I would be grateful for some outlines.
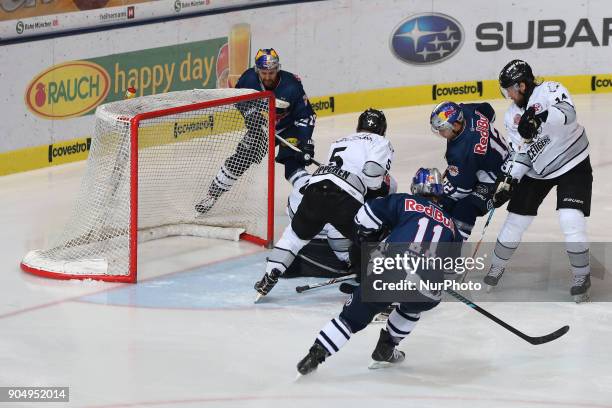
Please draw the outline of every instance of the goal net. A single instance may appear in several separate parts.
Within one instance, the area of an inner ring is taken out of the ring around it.
[[[242,238],[261,245],[270,245],[273,239],[274,131],[274,99],[273,93],[239,89],[214,89],[172,92],[110,103],[97,108],[95,116],[95,131],[80,192],[66,227],[49,249],[31,251],[22,259],[21,268],[27,272],[61,279],[88,278],[112,281],[136,282],[138,244],[147,240],[179,235],[232,239]],[[198,204],[208,197],[209,206],[203,211]]]

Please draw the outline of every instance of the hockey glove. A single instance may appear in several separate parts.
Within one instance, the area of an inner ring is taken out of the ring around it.
[[[385,197],[390,194],[391,186],[391,176],[387,173],[384,177],[382,182],[380,188],[374,190],[368,188],[364,200],[369,200],[381,197]]]
[[[281,271],[277,269],[273,269],[270,273],[265,273],[261,280],[255,283],[254,288],[258,293],[264,296],[268,294],[278,281],[278,280],[281,275]]]
[[[537,135],[539,129],[541,125],[546,119],[549,113],[546,111],[540,114],[536,115],[534,106],[527,109],[521,117],[518,126],[518,132],[526,143],[530,143]]]
[[[501,207],[505,203],[511,198],[512,192],[518,183],[518,180],[511,177],[511,175],[502,174],[498,176],[496,182],[495,191],[493,195],[493,205],[497,208]]]
[[[299,143],[298,146],[301,152],[296,152],[296,160],[305,166],[309,166],[314,158],[314,143],[311,138],[307,140]]]

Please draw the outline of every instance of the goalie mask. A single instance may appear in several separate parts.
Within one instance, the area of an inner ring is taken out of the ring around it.
[[[272,48],[268,49],[259,49],[255,57],[255,64],[256,70],[272,70],[276,71],[280,69],[279,57],[276,51]]]
[[[411,193],[414,195],[440,197],[443,193],[442,176],[437,168],[420,168],[413,178],[411,186]]]
[[[387,125],[386,119],[384,114],[382,111],[370,108],[369,108],[360,115],[359,117],[356,131],[358,132],[363,131],[372,133],[377,134],[381,136],[385,136]]]

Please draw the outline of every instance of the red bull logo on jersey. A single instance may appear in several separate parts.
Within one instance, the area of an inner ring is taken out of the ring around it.
[[[487,151],[489,134],[490,127],[489,120],[483,115],[480,112],[476,111],[475,112],[479,117],[476,123],[476,130],[481,136],[478,144],[475,145],[474,149],[474,153],[482,155],[485,155]]]
[[[442,211],[438,208],[432,205],[425,206],[419,203],[413,199],[405,199],[405,211],[412,211],[422,213],[433,219],[438,222],[442,223],[446,227],[454,231],[454,224],[452,220],[444,215]]]

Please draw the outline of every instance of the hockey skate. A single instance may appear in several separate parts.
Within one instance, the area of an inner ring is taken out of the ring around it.
[[[504,272],[505,272],[505,268],[501,266],[491,265],[490,269],[486,276],[484,277],[483,281],[487,286],[485,291],[489,292],[495,287],[496,287]]]
[[[255,302],[259,301],[262,297],[266,296],[269,292],[276,284],[278,280],[282,273],[279,269],[272,269],[271,273],[265,273],[261,280],[255,283],[254,288],[258,293]]]
[[[373,318],[372,323],[386,323],[388,319],[391,312],[395,309],[395,305],[391,304],[393,305],[388,306],[386,310],[378,314]]]
[[[391,335],[385,330],[381,328],[380,336],[375,349],[372,354],[372,361],[368,368],[373,369],[386,368],[396,364],[401,363],[405,358],[405,353],[396,349],[396,345]]]
[[[196,216],[200,216],[205,214],[213,207],[217,200],[217,199],[212,196],[208,195],[206,197],[195,205],[195,209],[197,213]]]
[[[589,289],[591,285],[590,278],[590,274],[585,275],[573,275],[573,281],[572,286],[569,293],[573,296],[575,303],[581,303],[587,301],[589,298]]]
[[[302,375],[308,374],[317,369],[318,365],[325,361],[328,354],[324,347],[318,343],[315,342],[311,348],[306,356],[297,364],[297,368],[298,372]]]

